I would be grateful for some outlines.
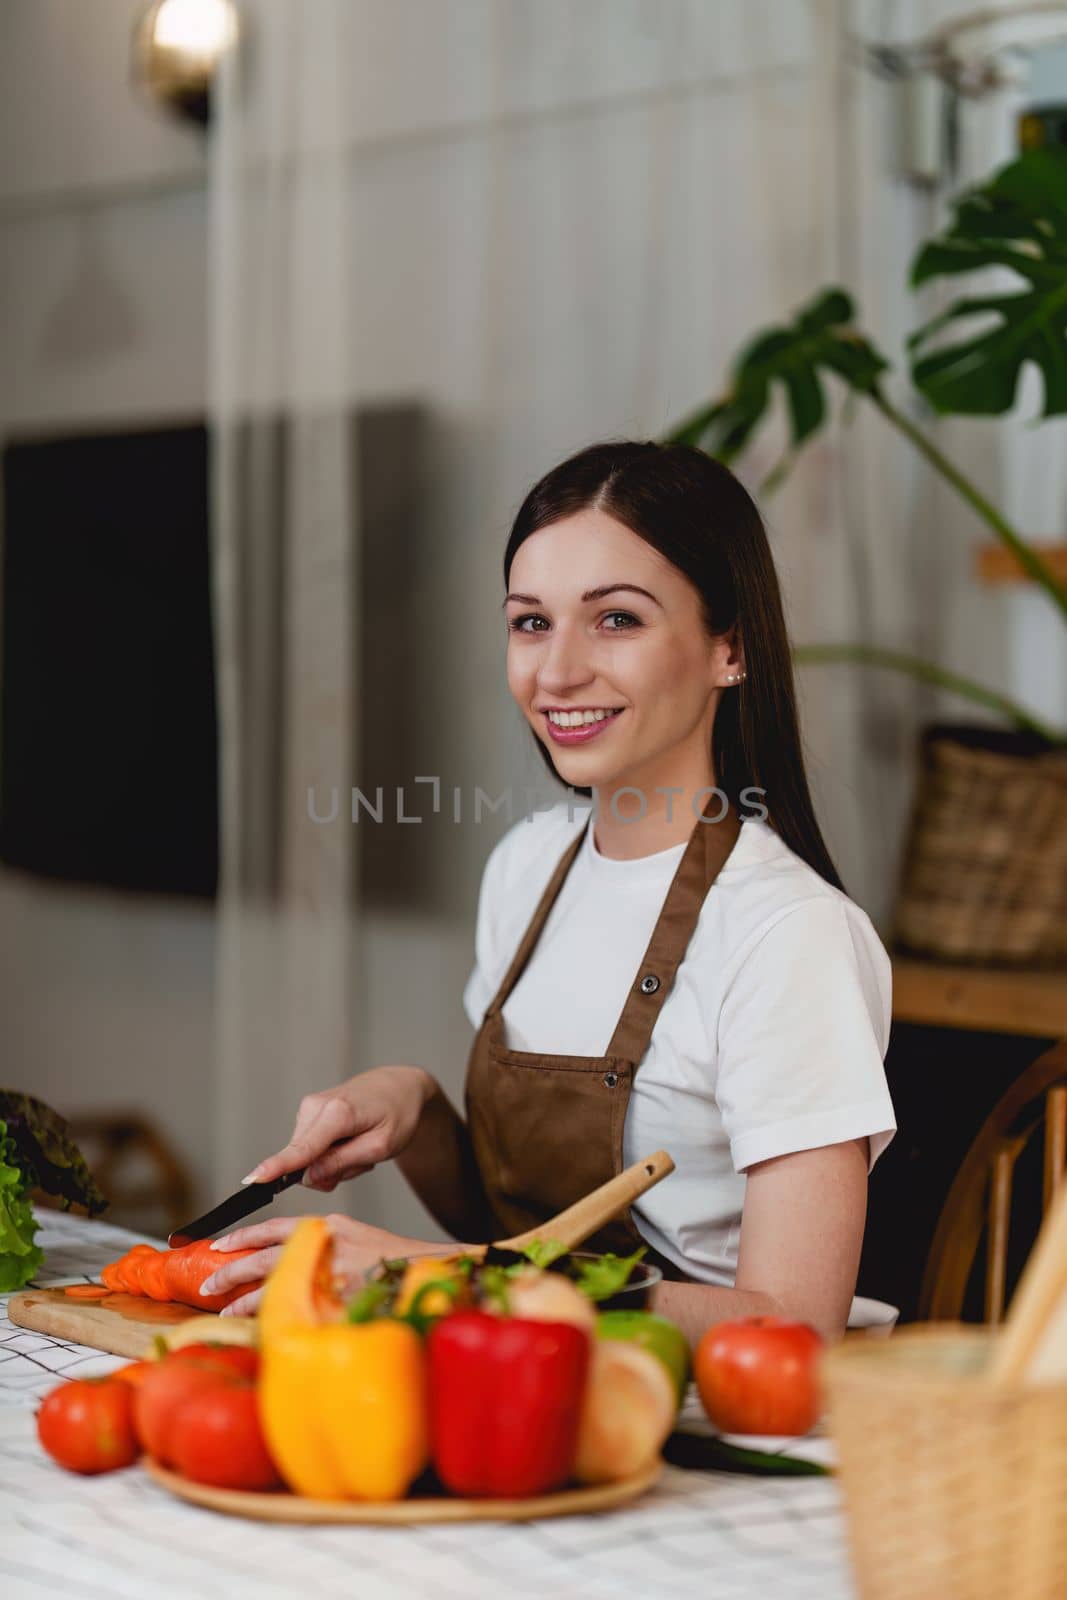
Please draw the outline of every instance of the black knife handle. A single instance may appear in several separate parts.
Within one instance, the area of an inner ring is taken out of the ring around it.
[[[271,1198],[275,1197],[302,1180],[307,1169],[305,1167],[285,1174],[263,1187],[268,1190]]]

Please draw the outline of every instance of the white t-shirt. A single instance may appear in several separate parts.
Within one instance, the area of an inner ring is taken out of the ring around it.
[[[634,1205],[633,1216],[642,1237],[694,1279],[725,1285],[734,1283],[747,1166],[777,1155],[869,1136],[872,1167],[896,1129],[883,1063],[891,1023],[890,961],[866,913],[801,860],[764,821],[744,820],[739,839],[709,893],[634,1080],[623,1133],[627,1165],[662,1147],[672,1155],[677,1170]],[[501,1011],[508,1047],[549,1054],[605,1055],[685,846],[630,860],[607,859],[597,851],[591,825],[528,962]],[[489,856],[481,884],[476,928],[476,963],[462,997],[472,1026],[480,1026],[555,866],[590,812],[564,800],[513,825]]]

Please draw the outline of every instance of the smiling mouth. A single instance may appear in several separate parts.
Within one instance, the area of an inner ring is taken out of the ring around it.
[[[543,713],[549,737],[556,743],[570,744],[585,742],[600,735],[609,725],[615,721],[625,708],[592,708],[579,711],[550,710]]]

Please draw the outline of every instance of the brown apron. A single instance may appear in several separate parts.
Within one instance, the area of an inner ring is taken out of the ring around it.
[[[671,884],[649,942],[604,1057],[547,1055],[508,1049],[501,1010],[523,971],[591,823],[591,817],[560,859],[472,1045],[466,1080],[466,1116],[474,1156],[492,1218],[491,1238],[504,1238],[538,1226],[622,1170],[624,1122],[635,1075],[648,1048],[655,1023],[695,929],[704,900],[739,836],[740,822],[732,807],[720,822],[696,822]],[[587,1248],[629,1253],[643,1243],[629,1211],[589,1240]],[[677,1268],[650,1249],[648,1255],[671,1277],[681,1276]],[[702,816],[721,810],[721,797],[712,794]]]

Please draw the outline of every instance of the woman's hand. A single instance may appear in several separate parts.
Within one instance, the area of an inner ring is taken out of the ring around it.
[[[436,1086],[432,1077],[418,1066],[390,1065],[369,1069],[335,1088],[306,1095],[301,1101],[291,1139],[283,1149],[258,1164],[244,1181],[268,1182],[302,1166],[308,1168],[302,1181],[307,1187],[330,1193],[341,1180],[358,1176],[400,1153],[412,1140],[425,1104]]]
[[[201,1294],[225,1293],[244,1284],[257,1286],[228,1305],[220,1315],[246,1315],[254,1313],[262,1296],[262,1282],[279,1260],[284,1244],[301,1218],[276,1218],[237,1229],[213,1242],[212,1248],[222,1253],[255,1248],[256,1254],[228,1264],[222,1254],[218,1268],[201,1287]],[[397,1235],[336,1213],[325,1218],[333,1241],[334,1279],[343,1295],[350,1296],[360,1288],[368,1270],[383,1258],[454,1253],[458,1247],[454,1244],[431,1243]]]

